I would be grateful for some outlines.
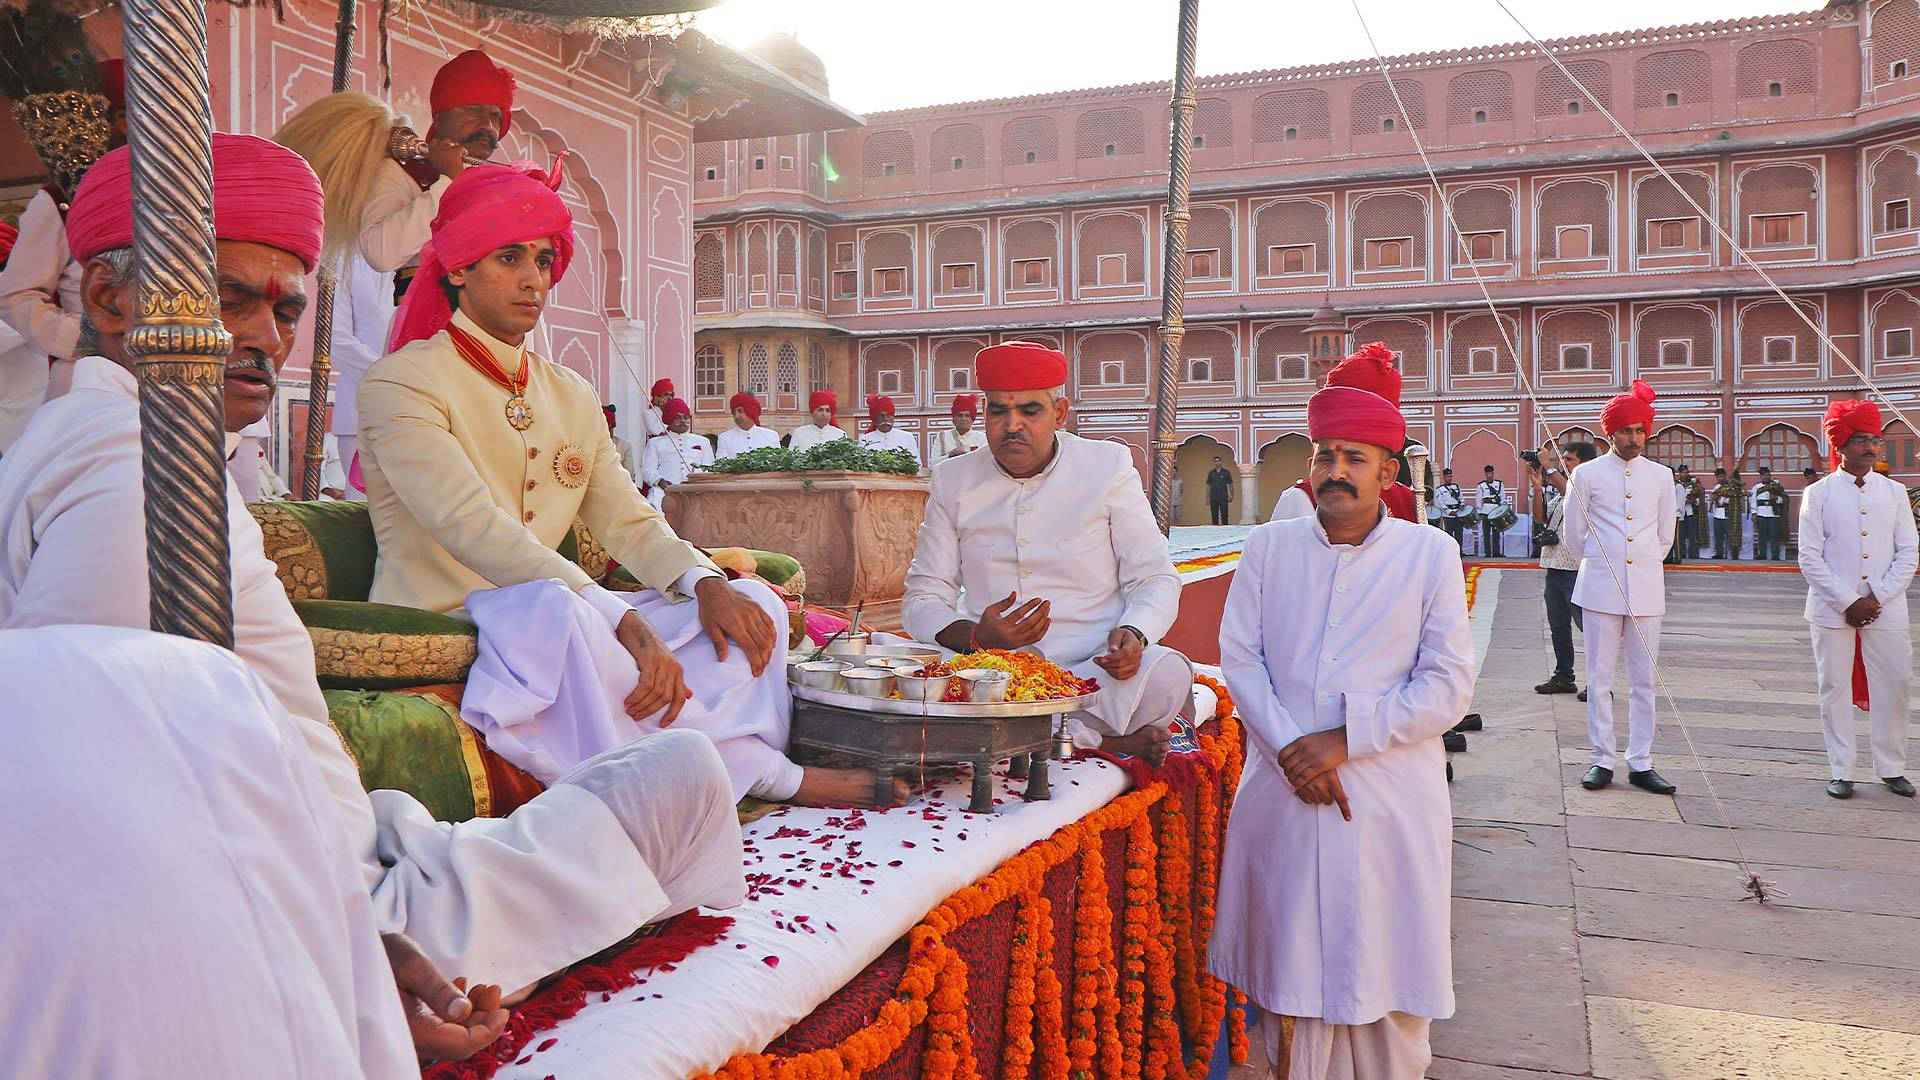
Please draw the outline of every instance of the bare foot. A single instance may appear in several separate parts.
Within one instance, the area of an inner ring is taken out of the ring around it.
[[[839,807],[850,806],[871,807],[883,805],[876,799],[876,785],[871,770],[804,767],[802,783],[789,802],[795,805],[822,807]],[[891,780],[892,798],[887,806],[902,806],[911,796],[910,788],[904,779],[896,777]]]
[[[1171,732],[1169,727],[1156,725],[1147,727],[1126,736],[1107,736],[1102,739],[1100,750],[1143,758],[1150,766],[1157,767],[1164,763],[1170,746]]]

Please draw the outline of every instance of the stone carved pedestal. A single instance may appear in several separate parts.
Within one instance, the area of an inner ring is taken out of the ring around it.
[[[929,491],[926,479],[888,474],[835,471],[810,473],[700,474],[667,490],[663,505],[670,524],[681,537],[703,547],[739,546],[790,554],[801,562],[805,570],[807,603],[850,611],[864,601],[864,621],[881,630],[899,630],[905,574],[910,563]]]

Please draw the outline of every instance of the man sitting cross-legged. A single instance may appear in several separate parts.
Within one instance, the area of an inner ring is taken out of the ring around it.
[[[930,496],[908,577],[901,615],[909,635],[954,651],[1030,649],[1103,685],[1093,710],[1072,720],[1076,743],[1143,757],[1155,765],[1166,756],[1171,720],[1192,708],[1192,671],[1184,655],[1153,643],[1167,632],[1177,614],[1181,583],[1143,492],[1129,451],[1120,444],[1085,440],[1063,431],[1071,409],[1064,391],[1067,363],[1059,351],[1030,342],[1008,342],[979,352],[974,384],[986,393],[987,452],[948,457],[933,467]]]
[[[445,192],[425,259],[398,317],[390,354],[374,364],[360,385],[361,457],[379,550],[371,599],[441,612],[466,612],[480,626],[481,650],[463,702],[462,717],[485,733],[491,748],[544,782],[600,752],[675,723],[713,738],[738,796],[839,805],[873,798],[870,775],[851,770],[804,770],[785,757],[790,707],[783,665],[769,663],[788,621],[784,603],[760,581],[729,582],[699,550],[679,538],[619,464],[593,387],[573,372],[527,351],[526,341],[574,253],[572,217],[549,177],[531,168],[484,165],[464,170]],[[649,591],[615,595],[556,550],[577,517]]]
[[[740,835],[727,779],[709,741],[687,732],[646,739],[581,766],[509,817],[451,824],[434,821],[420,802],[399,791],[364,792],[358,770],[331,725],[316,675],[313,644],[263,551],[261,532],[227,481],[235,651],[295,719],[351,840],[381,930],[405,931],[443,971],[515,990],[613,944],[644,923],[696,906],[731,906],[743,900]],[[68,211],[73,251],[82,262],[87,347],[76,364],[73,392],[42,407],[0,465],[0,629],[75,624],[146,628],[150,618],[138,385],[125,340],[138,310],[131,254],[132,202],[128,156],[121,149],[92,167]],[[321,193],[313,173],[294,152],[249,135],[213,135],[215,264],[222,322],[234,338],[224,382],[226,430],[233,434],[264,416],[307,302],[305,280],[320,256]],[[20,718],[0,709],[0,726]]]

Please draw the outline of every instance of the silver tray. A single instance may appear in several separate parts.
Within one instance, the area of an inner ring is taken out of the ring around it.
[[[1089,709],[1098,696],[1099,691],[1077,697],[1025,702],[967,703],[937,702],[872,697],[840,691],[811,688],[790,681],[789,688],[794,698],[852,711],[907,718],[972,719],[1031,716],[1052,716]]]

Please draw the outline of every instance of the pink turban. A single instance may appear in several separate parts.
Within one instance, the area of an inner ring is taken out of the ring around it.
[[[312,271],[320,256],[323,225],[323,196],[319,180],[304,159],[289,149],[252,135],[212,134],[214,233],[219,240],[257,243],[289,252]],[[67,239],[74,258],[82,263],[104,252],[133,246],[133,226],[130,153],[124,146],[107,153],[88,170],[71,203],[66,222]]]
[[[1639,424],[1650,429],[1654,419],[1653,402],[1656,396],[1654,389],[1642,380],[1635,379],[1628,393],[1617,395],[1603,408],[1600,419],[1603,434],[1609,436],[1624,427]]]
[[[1043,344],[1024,341],[1009,341],[982,349],[975,357],[975,384],[980,390],[997,392],[1046,389],[1062,386],[1067,382],[1068,366],[1064,354]]]
[[[1375,342],[1364,346],[1328,372],[1326,386],[1311,396],[1308,402],[1309,438],[1316,442],[1328,439],[1348,439],[1382,447],[1393,453],[1402,450],[1406,442],[1406,422],[1398,404],[1403,380],[1394,363],[1394,354],[1383,343]]]
[[[449,268],[468,268],[499,248],[550,238],[557,253],[551,280],[556,287],[564,277],[575,250],[571,213],[556,191],[563,175],[557,163],[550,175],[525,161],[511,165],[479,165],[464,169],[445,190],[431,225],[431,240],[422,248],[419,268],[396,315],[388,346],[389,352],[411,342],[432,337],[450,324],[453,312],[442,285]]]
[[[1882,434],[1883,427],[1879,407],[1871,400],[1854,399],[1834,401],[1830,403],[1823,422],[1823,431],[1830,443],[1830,467],[1837,470],[1841,462],[1840,448],[1856,433],[1864,432],[1875,435]]]

